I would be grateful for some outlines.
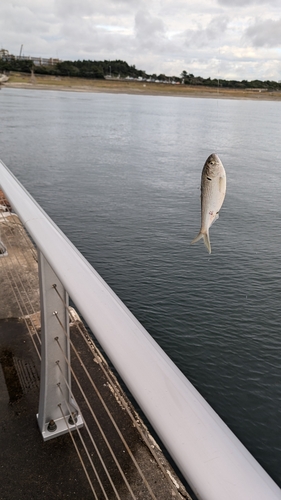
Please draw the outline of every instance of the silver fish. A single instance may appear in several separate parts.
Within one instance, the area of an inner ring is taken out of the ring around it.
[[[203,238],[206,247],[211,255],[211,247],[209,235],[209,230],[211,226],[219,217],[219,211],[221,208],[225,197],[226,189],[226,173],[220,158],[214,153],[208,157],[202,170],[201,183],[201,226],[199,234],[196,237],[191,243],[192,244]]]

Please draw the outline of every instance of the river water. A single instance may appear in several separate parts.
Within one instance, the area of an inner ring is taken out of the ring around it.
[[[279,485],[281,486],[281,332],[280,323],[281,299],[281,102],[100,94],[2,89],[0,93],[0,157],[34,197],[84,255]],[[227,172],[227,194],[219,219],[210,230],[212,254],[208,254],[202,242],[190,246],[200,227],[200,176],[205,160],[213,151],[218,153]]]

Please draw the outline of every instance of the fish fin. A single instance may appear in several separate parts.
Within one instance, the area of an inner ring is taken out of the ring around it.
[[[201,233],[201,230],[198,235],[192,240],[191,244],[193,244],[197,242],[202,238],[203,238],[203,233]]]
[[[211,247],[209,235],[209,234],[208,230],[206,234],[203,234],[204,243],[206,247],[208,250],[209,254],[211,254]]]
[[[192,240],[191,244],[193,244],[197,242],[202,238],[203,238],[204,242],[205,245],[208,250],[209,254],[211,254],[211,247],[209,235],[209,234],[208,230],[207,233],[203,233],[200,231],[198,235]]]
[[[219,213],[217,213],[212,222],[210,226],[209,226],[210,228],[212,224],[213,225],[215,221],[219,218]]]

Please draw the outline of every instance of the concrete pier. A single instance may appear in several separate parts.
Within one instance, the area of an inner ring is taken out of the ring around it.
[[[189,495],[125,394],[112,371],[76,312],[72,309],[70,326],[73,345],[71,355],[71,365],[75,374],[73,378],[73,393],[89,430],[84,428],[44,442],[38,428],[36,417],[38,410],[40,378],[40,316],[37,255],[33,245],[16,215],[11,215],[0,199],[0,240],[7,251],[0,256],[0,441],[1,456],[0,477],[0,500],[42,499],[40,500],[78,498],[116,499],[156,500],[190,499]],[[86,398],[81,394],[80,385]]]

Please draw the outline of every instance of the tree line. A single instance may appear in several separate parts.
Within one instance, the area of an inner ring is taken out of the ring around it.
[[[183,79],[185,84],[192,85],[201,85],[214,87],[231,88],[237,88],[241,89],[246,88],[274,90],[281,90],[281,83],[279,82],[267,80],[268,81],[254,80],[250,81],[244,80],[240,81],[236,80],[214,79],[208,78],[196,77],[192,74],[189,74],[184,70],[181,75]]]
[[[32,60],[14,58],[10,56],[6,59],[4,58],[0,59],[0,72],[6,71],[29,72],[33,71],[36,74],[77,77],[93,79],[103,79],[107,77],[116,78],[124,78],[143,79],[151,81],[182,83],[189,85],[229,88],[241,88],[272,90],[281,90],[281,82],[266,80],[268,81],[254,80],[250,81],[244,80],[240,81],[236,80],[214,79],[196,76],[184,70],[180,76],[167,76],[164,74],[148,74],[142,70],[138,70],[134,65],[130,65],[126,62],[121,60],[109,61],[110,60],[99,61],[83,60],[59,62],[53,65],[35,65]]]
[[[0,71],[9,71],[30,72],[32,71],[36,74],[41,74],[61,76],[66,76],[87,78],[94,79],[98,78],[103,79],[108,76],[124,78],[128,76],[134,78],[144,77],[146,72],[136,69],[134,65],[130,66],[127,62],[121,60],[111,61],[93,61],[89,60],[77,61],[65,61],[59,62],[53,65],[36,65],[32,60],[12,58],[10,55],[7,59],[0,59]]]

